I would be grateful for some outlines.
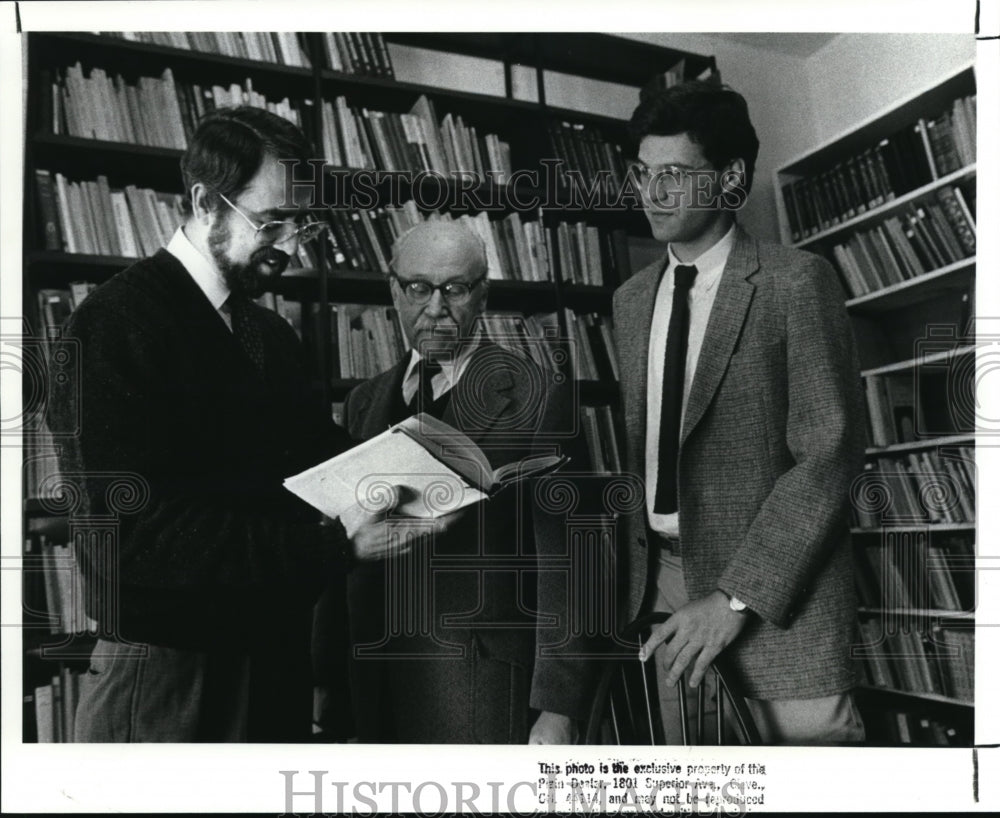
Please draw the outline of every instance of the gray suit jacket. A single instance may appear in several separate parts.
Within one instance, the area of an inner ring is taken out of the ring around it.
[[[849,486],[862,467],[864,439],[863,403],[853,336],[843,305],[843,295],[832,266],[817,256],[778,245],[760,243],[740,230],[722,275],[691,389],[683,424],[678,470],[681,549],[687,590],[693,600],[719,588],[744,600],[755,615],[730,650],[749,696],[770,699],[811,698],[842,692],[855,682],[848,652],[856,620],[847,516]],[[614,295],[614,315],[622,381],[628,469],[645,476],[647,360],[652,312],[664,259],[631,277]],[[654,578],[644,508],[628,520],[621,556],[628,585],[626,617],[631,620],[643,609]]]
[[[587,714],[594,664],[581,656],[590,649],[587,641],[571,636],[567,579],[558,571],[537,569],[533,556],[558,560],[568,555],[565,519],[539,506],[531,483],[501,492],[489,500],[468,508],[462,520],[434,544],[434,554],[454,564],[451,570],[433,571],[433,633],[441,641],[469,646],[473,654],[518,666],[530,679],[530,707],[581,718]],[[538,452],[560,449],[569,453],[575,465],[581,463],[568,394],[529,360],[487,342],[478,349],[452,394],[442,420],[466,433],[485,452],[494,468]],[[389,427],[409,355],[394,367],[354,389],[345,405],[344,424],[354,439],[367,440]],[[380,568],[351,572],[349,600],[355,642],[367,631],[366,641],[379,638],[384,608],[384,574]],[[509,694],[494,689],[484,673],[473,698],[513,700]],[[449,692],[430,688],[413,694],[427,702],[440,702]],[[453,712],[453,719],[475,719],[475,713]]]

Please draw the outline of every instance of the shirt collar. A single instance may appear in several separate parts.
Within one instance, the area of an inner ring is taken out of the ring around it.
[[[705,289],[711,287],[719,278],[734,244],[736,236],[736,227],[735,222],[723,237],[691,262],[680,262],[674,254],[672,246],[668,248],[668,266],[671,273],[678,264],[688,264],[696,266],[699,272],[692,288],[696,289]]]
[[[435,399],[452,389],[459,381],[474,353],[482,339],[481,331],[477,330],[471,339],[460,346],[458,353],[452,360],[441,361],[441,371],[433,376],[431,382]],[[416,349],[410,349],[410,359],[403,377],[402,386],[404,401],[409,404],[419,388],[419,376],[418,365],[422,357]]]
[[[216,310],[220,309],[231,293],[223,278],[216,269],[213,263],[202,254],[191,242],[183,231],[183,227],[178,227],[166,248],[185,268]]]

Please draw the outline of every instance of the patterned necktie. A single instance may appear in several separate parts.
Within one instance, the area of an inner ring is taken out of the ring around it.
[[[415,400],[411,404],[411,409],[415,412],[431,412],[434,401],[432,381],[433,377],[442,371],[441,363],[431,360],[421,358],[417,365],[419,378],[419,387],[414,396]]]
[[[233,333],[250,359],[261,378],[265,380],[265,361],[263,340],[259,323],[253,312],[253,307],[249,299],[243,296],[231,294],[226,302],[229,308],[232,324]]]
[[[668,514],[677,512],[677,475],[681,419],[690,316],[688,294],[697,274],[697,268],[692,265],[678,265],[674,270],[673,298],[664,361],[659,443],[659,460],[653,513]]]

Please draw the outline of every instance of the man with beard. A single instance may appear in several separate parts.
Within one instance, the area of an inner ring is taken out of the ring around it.
[[[298,223],[306,211],[287,207],[290,191],[280,159],[307,160],[311,149],[299,128],[264,110],[248,107],[216,111],[201,122],[182,161],[187,219],[165,248],[118,274],[88,297],[69,321],[64,335],[78,344],[82,361],[81,385],[53,383],[52,412],[80,419],[80,434],[64,454],[65,477],[80,481],[91,515],[118,515],[119,538],[108,546],[78,543],[78,556],[87,578],[87,609],[99,622],[100,635],[81,689],[76,731],[80,741],[299,741],[310,737],[312,685],[309,667],[309,638],[313,603],[323,589],[356,561],[374,560],[400,549],[387,543],[384,517],[355,508],[337,520],[324,520],[282,487],[282,479],[341,451],[346,445],[310,394],[298,340],[284,319],[250,301],[286,266],[298,243],[316,237],[318,226]],[[134,486],[131,508],[123,509],[115,485]]]

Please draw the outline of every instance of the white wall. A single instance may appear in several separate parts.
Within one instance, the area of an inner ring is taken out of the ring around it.
[[[653,32],[619,35],[646,42],[715,57],[723,80],[745,96],[761,143],[753,191],[739,219],[750,231],[762,238],[779,240],[776,199],[772,179],[774,168],[928,85],[974,57],[976,44],[972,35],[940,34],[841,34],[808,57],[792,56],[739,43],[711,34]],[[497,63],[392,46],[393,59],[399,79],[483,93],[503,94],[502,71]],[[626,118],[638,100],[637,89],[559,75],[550,77],[546,95],[551,104]],[[514,78],[518,97],[534,98],[533,74],[526,71]]]
[[[922,90],[975,57],[975,40],[973,34],[874,34],[852,33],[839,36],[806,59],[805,76],[812,101],[812,142],[816,144],[837,135],[854,124],[884,110],[895,102]]]

